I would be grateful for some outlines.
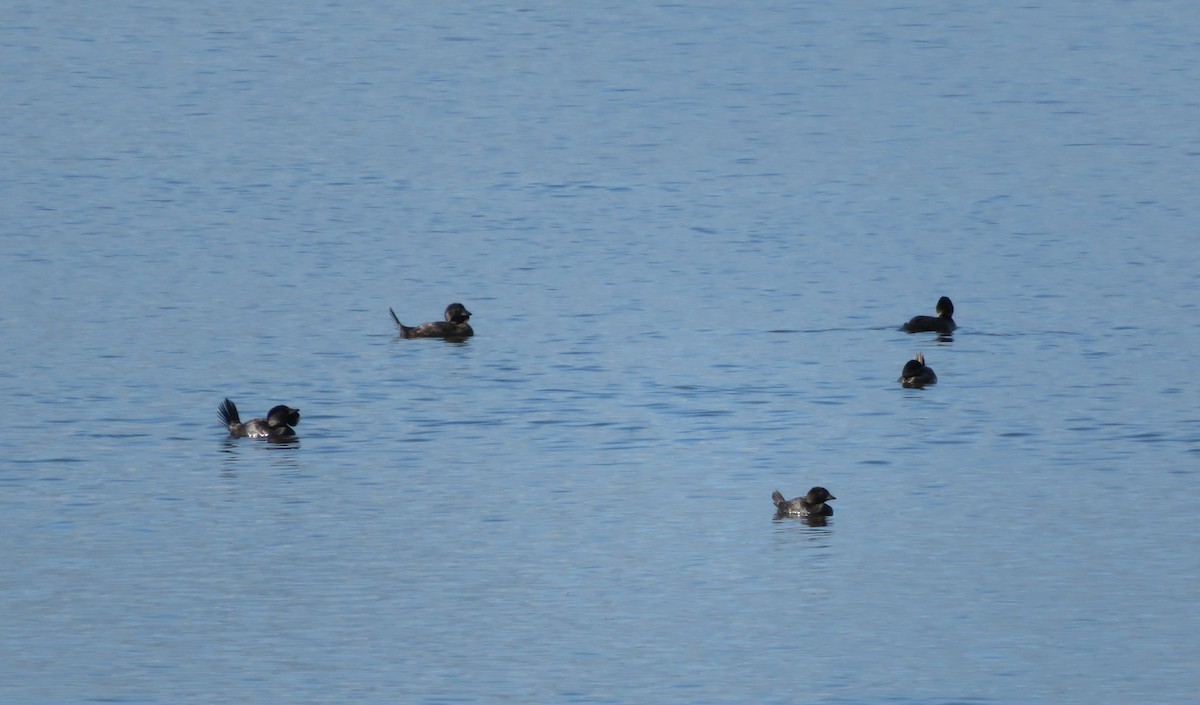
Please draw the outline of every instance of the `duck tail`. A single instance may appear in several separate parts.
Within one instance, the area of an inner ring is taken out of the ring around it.
[[[786,501],[784,497],[779,490],[775,490],[772,494],[772,499],[776,507],[778,508]]]
[[[230,399],[226,398],[219,407],[219,416],[222,422],[227,428],[240,423],[240,419],[238,411],[235,405]]]
[[[391,307],[389,307],[389,313],[395,325],[403,337],[407,337],[412,328],[408,327],[401,323]]]
[[[914,359],[918,362],[923,366],[925,366],[925,360],[923,352],[919,352],[915,355]]]

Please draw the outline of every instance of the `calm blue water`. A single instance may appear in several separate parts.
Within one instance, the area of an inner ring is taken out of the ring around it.
[[[1200,6],[1185,2],[584,4],[215,2],[9,3],[0,14],[0,499],[0,701],[16,703],[832,703],[843,704],[1188,703],[1199,699],[1200,458],[1197,176],[1200,159]],[[215,410],[228,395],[249,418],[283,402],[303,411],[297,444],[226,440]],[[477,336],[463,344],[396,339],[386,308],[408,323],[437,319],[451,300],[470,307]],[[772,518],[771,490],[795,497],[817,483],[839,496],[826,527]],[[897,330],[947,294],[961,328],[949,342]],[[900,389],[899,369],[921,350],[941,381],[925,391]]]

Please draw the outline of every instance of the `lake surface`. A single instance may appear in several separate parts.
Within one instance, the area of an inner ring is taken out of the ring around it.
[[[1195,703],[1200,697],[1200,455],[1197,191],[1200,162],[1200,4],[1177,2],[905,3],[240,3],[10,3],[0,13],[0,214],[0,701],[15,703],[813,703],[864,704]],[[303,412],[294,444],[227,439],[215,411],[229,396],[249,419],[282,402]],[[437,319],[452,300],[471,309],[476,336],[464,343],[397,339],[387,307],[408,324]],[[772,489],[796,497],[815,484],[832,490],[836,514],[823,527],[773,516]],[[898,329],[948,294],[960,328],[949,341]],[[921,351],[941,380],[925,390],[901,389],[897,375]]]

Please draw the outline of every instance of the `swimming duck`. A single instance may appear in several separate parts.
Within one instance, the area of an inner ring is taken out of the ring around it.
[[[452,303],[444,311],[444,321],[423,323],[414,327],[406,326],[400,322],[393,309],[389,308],[389,312],[402,338],[447,338],[451,339],[471,337],[474,331],[468,323],[471,314],[462,303]]]
[[[899,380],[905,388],[922,388],[926,385],[937,383],[937,376],[931,368],[925,365],[923,353],[918,352],[913,359],[908,361],[903,368]]]
[[[935,308],[936,316],[915,316],[902,326],[902,330],[909,332],[934,332],[945,335],[954,331],[958,327],[953,320],[954,307],[952,301],[945,295],[938,300]]]
[[[789,500],[785,500],[784,496],[777,490],[772,493],[772,498],[777,510],[777,517],[788,516],[804,517],[817,516],[832,516],[833,510],[826,502],[837,499],[821,486],[811,488],[805,496]]]
[[[265,418],[255,419],[242,423],[236,405],[227,397],[219,407],[219,416],[223,424],[228,428],[230,437],[238,438],[242,437],[265,438],[276,440],[296,436],[293,426],[298,425],[300,418],[300,411],[283,405],[277,405],[270,410]]]

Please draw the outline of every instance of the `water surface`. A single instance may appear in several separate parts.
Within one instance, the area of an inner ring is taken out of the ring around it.
[[[886,4],[645,4],[197,3],[15,4],[0,14],[0,65],[9,106],[0,117],[0,327],[0,558],[0,695],[6,702],[819,703],[1193,703],[1200,694],[1195,536],[1200,528],[1195,374],[1199,339],[1195,205],[1198,11],[1185,4]],[[224,396],[254,416],[281,402],[303,410],[296,444],[225,440],[215,412]],[[397,339],[387,307],[408,323],[436,319],[451,300],[467,304],[477,336],[462,344]],[[817,483],[834,491],[836,514],[824,527],[772,518],[771,490],[795,497]],[[950,341],[897,330],[944,294],[954,298],[960,328]],[[903,390],[896,381],[904,362],[920,350],[940,377],[928,390]]]

